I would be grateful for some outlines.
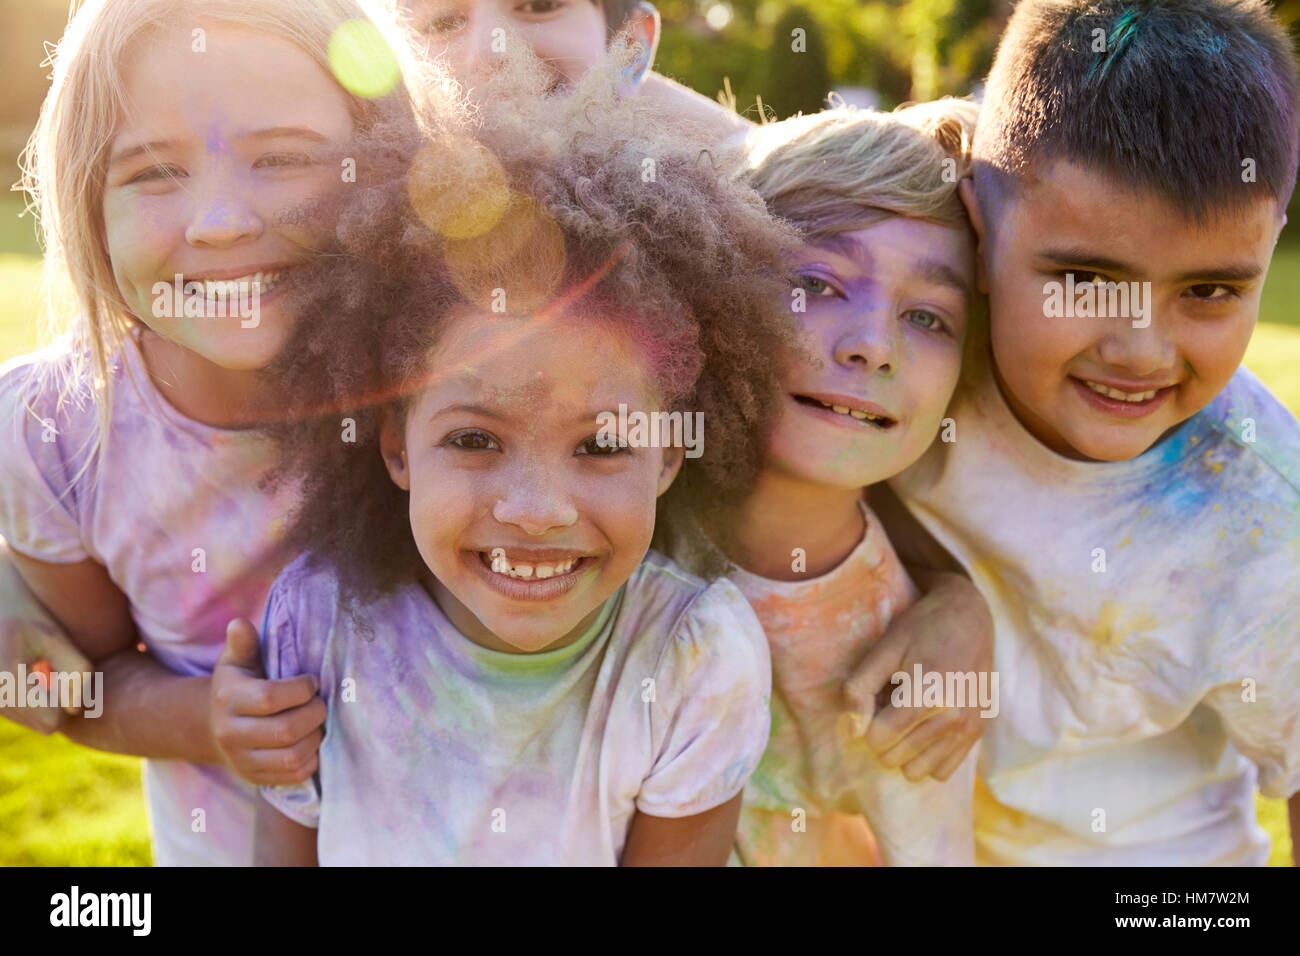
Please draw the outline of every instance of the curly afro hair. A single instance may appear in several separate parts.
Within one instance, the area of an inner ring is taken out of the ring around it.
[[[673,487],[659,500],[655,547],[671,548],[674,529],[712,528],[711,516],[744,499],[756,478],[780,392],[775,357],[795,345],[782,254],[798,240],[791,228],[772,216],[757,193],[720,172],[709,152],[656,108],[614,94],[620,62],[590,71],[569,95],[539,95],[544,83],[536,60],[517,54],[482,91],[471,122],[432,133],[398,121],[372,130],[356,147],[367,168],[337,210],[337,242],[297,273],[289,288],[299,318],[289,343],[267,372],[283,395],[284,421],[271,427],[283,454],[276,477],[301,482],[300,502],[290,522],[290,544],[335,567],[349,605],[413,580],[423,566],[409,525],[409,495],[390,481],[378,446],[384,413],[401,415],[431,371],[425,366],[445,316],[467,305],[486,312],[503,301],[514,313],[541,314],[580,302],[631,332],[669,410],[703,412],[704,456],[688,461]]]

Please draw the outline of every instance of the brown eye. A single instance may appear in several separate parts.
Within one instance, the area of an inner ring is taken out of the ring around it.
[[[626,443],[616,438],[612,443],[608,443],[599,436],[591,436],[580,445],[576,453],[580,455],[587,455],[599,457],[611,457],[629,451]]]
[[[477,430],[469,430],[455,433],[444,440],[443,445],[466,451],[475,451],[498,450],[500,447],[492,437],[485,432]]]

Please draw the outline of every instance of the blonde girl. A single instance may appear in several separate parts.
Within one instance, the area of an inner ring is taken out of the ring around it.
[[[230,619],[260,616],[270,583],[289,558],[280,533],[294,490],[269,493],[259,487],[272,455],[258,424],[275,412],[262,370],[290,335],[294,271],[330,234],[329,199],[338,189],[363,188],[347,171],[364,170],[364,157],[348,156],[348,143],[383,113],[422,117],[437,83],[420,81],[391,10],[369,0],[95,0],[79,7],[53,57],[54,79],[26,156],[26,185],[39,211],[50,274],[76,296],[65,340],[0,368],[0,527],[19,575],[56,625],[103,675],[103,716],[64,718],[61,732],[89,747],[147,757],[144,773],[156,864],[248,864],[252,859],[254,784],[301,781],[313,768],[325,708],[309,679],[271,683],[258,678],[256,634],[236,628],[223,666],[218,667]],[[30,666],[36,642],[15,638],[12,618],[2,648]]]

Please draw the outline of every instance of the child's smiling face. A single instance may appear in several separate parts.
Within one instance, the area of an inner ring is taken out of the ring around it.
[[[428,360],[431,382],[410,402],[402,428],[391,415],[383,428],[382,449],[391,478],[410,493],[410,519],[415,542],[434,579],[429,586],[452,623],[472,640],[498,650],[528,653],[565,645],[580,636],[606,600],[627,580],[648,551],[654,527],[656,498],[670,486],[682,462],[682,449],[605,447],[598,440],[598,414],[625,404],[631,410],[655,410],[658,396],[628,336],[600,319],[578,314],[545,319],[512,317],[466,310],[448,319]]]
[[[1127,190],[1101,171],[1060,160],[1020,183],[1016,195],[1004,202],[997,222],[979,224],[990,297],[992,350],[1003,394],[1020,421],[1043,444],[1065,457],[1113,461],[1132,459],[1157,443],[1164,434],[1201,410],[1224,388],[1240,364],[1255,325],[1266,272],[1282,223],[1271,195],[1241,210],[1225,211],[1208,226],[1189,223],[1178,208],[1152,194]],[[1150,283],[1149,312],[1141,317],[1046,317],[1046,283],[1066,281],[1066,273],[1074,273],[1076,282]]]
[[[845,488],[863,487],[898,473],[916,461],[935,437],[958,377],[974,281],[974,246],[969,230],[893,216],[877,225],[803,246],[792,259],[796,290],[803,289],[805,311],[793,313],[801,328],[800,343],[820,368],[797,356],[789,359],[784,377],[784,401],[769,443],[767,466],[794,478]]]
[[[607,49],[607,28],[603,9],[591,0],[405,0],[417,29],[428,41],[430,54],[444,56],[454,76],[463,83],[472,87],[474,79],[487,73],[501,50],[494,46],[504,35],[493,33],[497,28],[505,29],[504,42],[520,37],[551,70],[556,88],[573,84],[587,69],[603,60]]]
[[[204,51],[195,51],[191,28],[172,28],[141,37],[123,75],[129,109],[111,145],[103,207],[105,238],[119,292],[132,313],[154,331],[224,370],[250,370],[264,367],[280,351],[292,328],[290,310],[282,307],[274,287],[277,277],[307,256],[315,242],[303,227],[281,223],[281,214],[340,182],[338,170],[311,160],[311,151],[345,142],[354,130],[345,93],[307,54],[286,40],[220,23],[205,23]],[[172,285],[178,273],[183,281],[244,281],[237,289],[251,292],[253,279],[261,275],[255,320],[239,314],[237,291],[223,318],[215,308],[209,317],[167,315],[176,309],[156,309],[155,283]]]

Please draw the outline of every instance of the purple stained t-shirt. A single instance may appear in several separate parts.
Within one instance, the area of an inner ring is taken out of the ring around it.
[[[0,533],[15,551],[48,563],[73,563],[91,559],[101,563],[128,598],[141,639],[160,662],[180,675],[210,674],[224,644],[226,623],[234,616],[260,621],[269,587],[290,556],[280,542],[294,492],[287,488],[274,497],[259,489],[259,482],[275,459],[272,443],[258,430],[220,430],[187,419],[170,406],[152,385],[136,346],[129,342],[115,360],[108,440],[93,456],[89,450],[96,430],[96,400],[84,384],[59,404],[57,374],[69,367],[71,356],[58,346],[0,364]],[[143,770],[156,865],[250,865],[255,788],[218,766],[148,759]]]
[[[339,605],[337,579],[328,568],[313,569],[300,557],[273,587],[264,627],[264,654],[268,677],[317,674],[329,709],[317,779],[292,787],[263,788],[264,797],[284,815],[318,829],[317,846],[321,865],[613,865],[618,863],[634,812],[673,818],[703,813],[738,795],[765,750],[770,724],[770,669],[766,639],[751,606],[729,580],[706,584],[652,550],[584,636],[562,649],[533,654],[504,653],[482,647],[457,632],[422,586],[413,583],[367,605],[362,618],[373,636],[368,640]]]

